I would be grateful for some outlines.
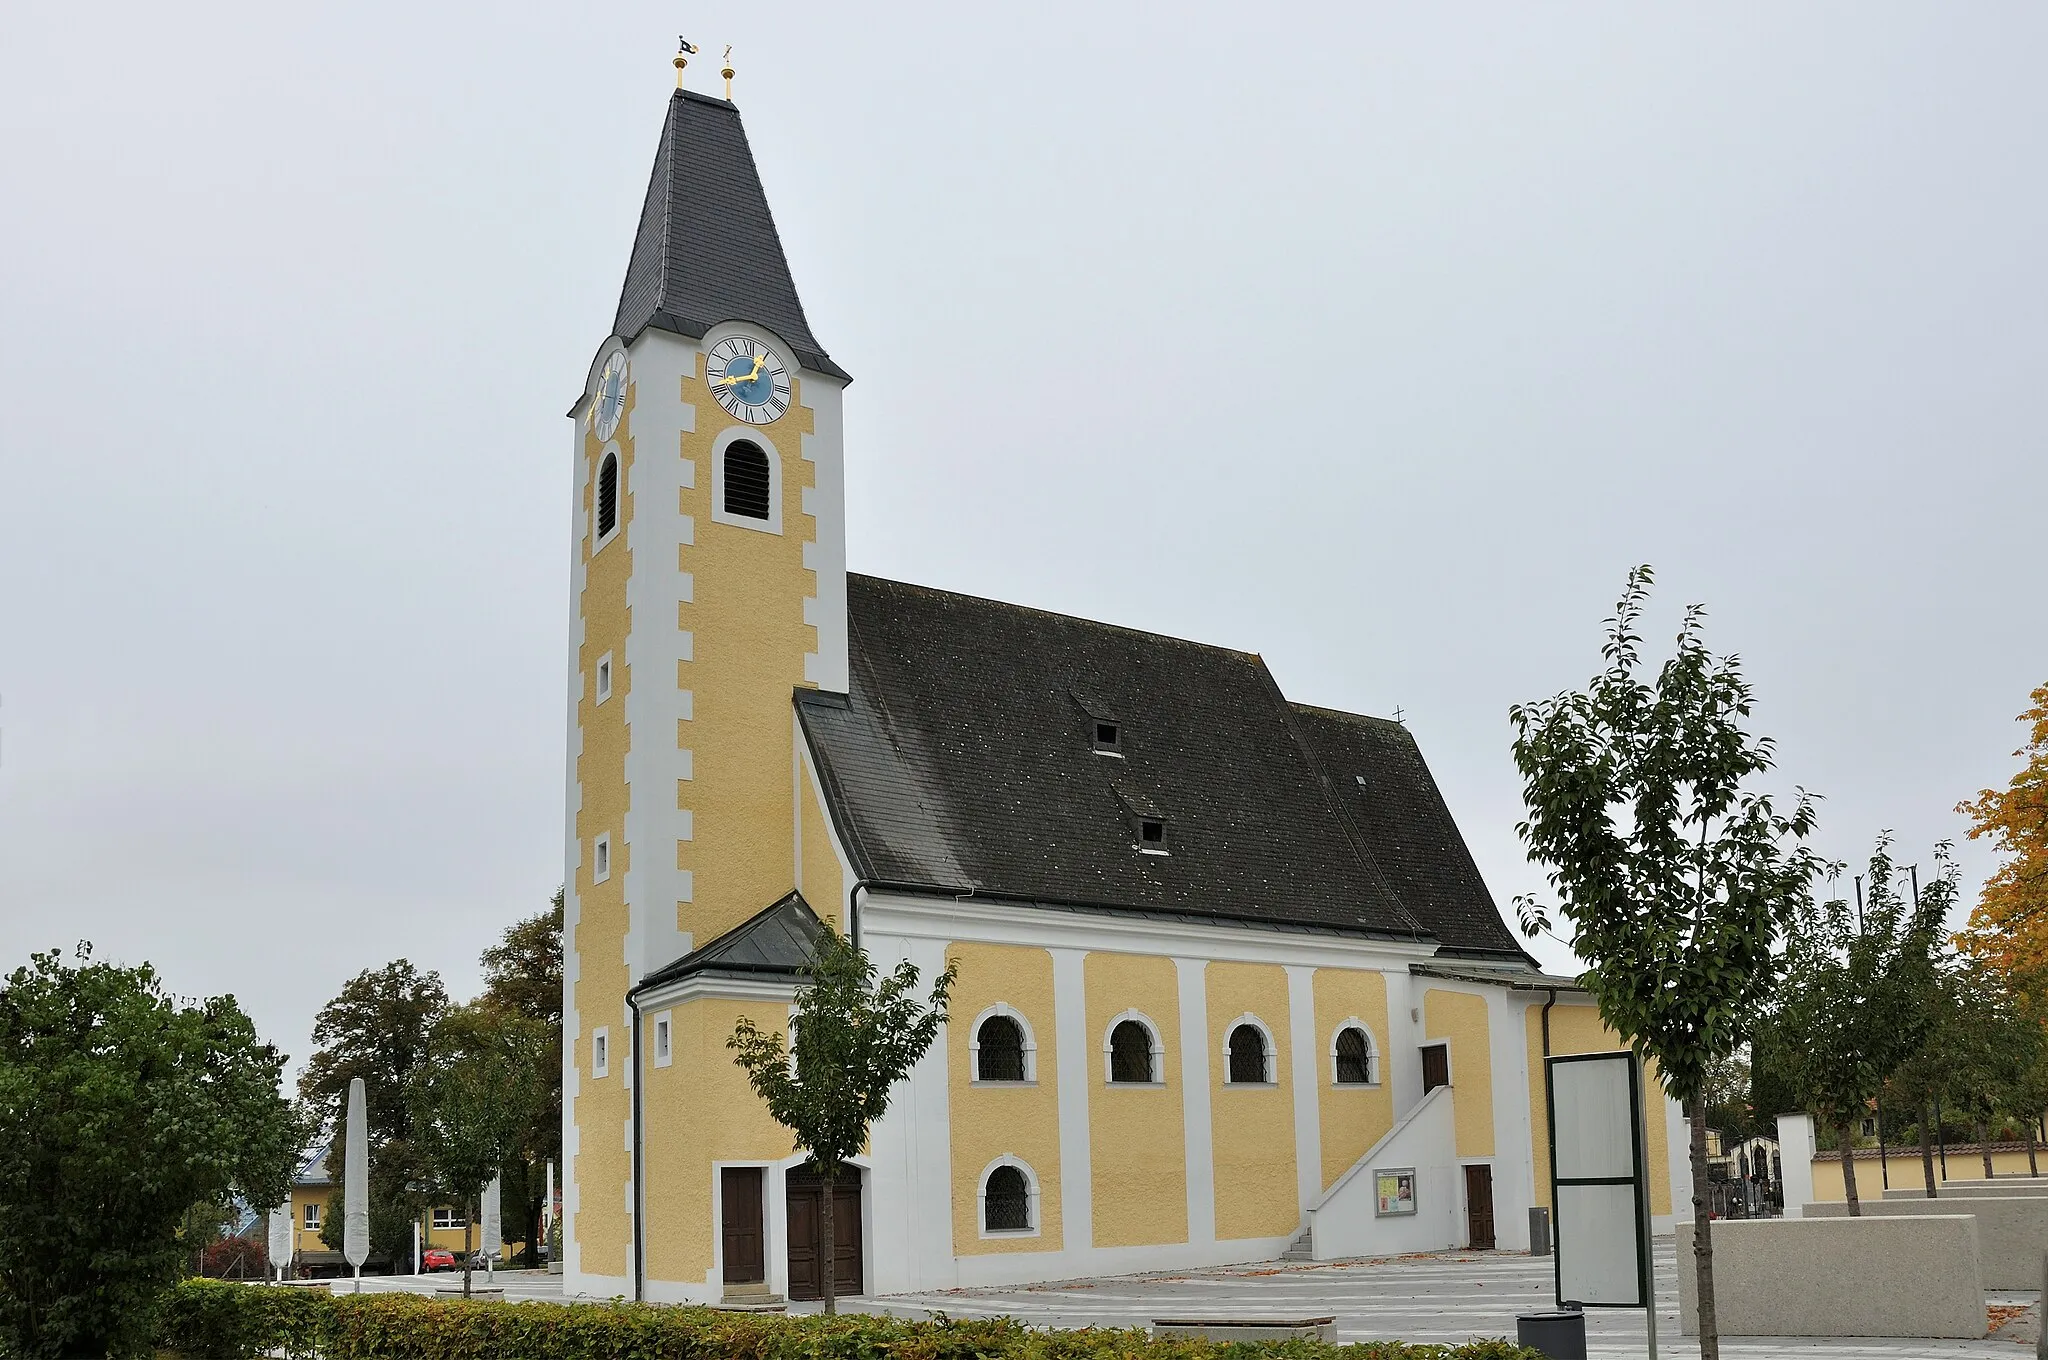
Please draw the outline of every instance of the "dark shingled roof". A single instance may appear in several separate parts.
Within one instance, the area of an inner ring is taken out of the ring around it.
[[[833,362],[813,336],[802,309],[737,108],[726,101],[680,89],[671,98],[620,300],[613,331],[629,343],[650,326],[696,339],[721,321],[746,320],[768,328],[789,345],[804,368],[843,379],[851,377]]]
[[[1424,922],[1446,950],[1523,956],[1523,951],[1505,924],[1410,731],[1395,721],[1296,704],[1292,706],[1298,727],[1329,781],[1337,800],[1408,907]]]
[[[793,891],[754,916],[687,955],[646,976],[635,988],[636,992],[695,975],[727,977],[791,976],[809,967],[816,941],[825,927],[799,892]]]
[[[842,836],[859,875],[882,884],[1053,904],[1436,940],[1447,946],[1524,957],[1502,923],[1411,741],[1383,743],[1395,768],[1369,767],[1381,800],[1368,806],[1335,782],[1301,723],[1304,712],[1286,702],[1259,656],[947,592],[850,574],[848,579],[853,689],[848,696],[799,689],[795,699]],[[1097,719],[1120,723],[1122,758],[1095,753],[1092,738]],[[1168,855],[1139,853],[1139,820],[1163,819]],[[1354,780],[1354,751],[1337,748],[1342,781]]]

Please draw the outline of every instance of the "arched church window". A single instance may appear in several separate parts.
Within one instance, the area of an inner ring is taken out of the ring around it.
[[[725,450],[723,475],[724,509],[728,515],[766,521],[770,516],[771,471],[767,454],[756,444],[740,440]]]
[[[1021,1028],[1012,1017],[998,1014],[983,1020],[977,1032],[977,1066],[976,1079],[982,1081],[1025,1081],[1026,1075],[1023,1032]]]
[[[1027,1231],[1032,1227],[1029,1184],[1022,1170],[1015,1166],[1000,1164],[989,1173],[984,1193],[984,1230],[990,1232]]]
[[[617,528],[619,462],[616,454],[607,454],[603,460],[600,468],[597,491],[597,531],[600,539],[609,535]]]
[[[1150,1083],[1155,1081],[1150,1033],[1143,1024],[1135,1020],[1124,1020],[1116,1025],[1111,1035],[1110,1081],[1120,1083]]]
[[[1255,1025],[1241,1023],[1231,1033],[1229,1040],[1228,1081],[1233,1084],[1262,1084],[1269,1081],[1265,1037]]]
[[[1338,1033],[1335,1044],[1335,1079],[1338,1084],[1370,1084],[1372,1080],[1372,1055],[1370,1041],[1364,1030],[1356,1026],[1348,1026]]]

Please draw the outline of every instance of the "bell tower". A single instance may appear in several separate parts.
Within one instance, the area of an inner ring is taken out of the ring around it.
[[[611,334],[597,349],[571,417],[572,603],[569,662],[565,951],[565,1268],[571,1293],[632,1293],[632,1023],[626,994],[642,978],[753,916],[791,890],[796,796],[793,688],[848,688],[841,396],[850,379],[815,339],[798,297],[736,105],[679,87],[669,100]]]

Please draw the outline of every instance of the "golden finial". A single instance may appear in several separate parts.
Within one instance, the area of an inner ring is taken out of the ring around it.
[[[735,74],[731,58],[731,44],[724,47],[722,74],[725,84],[725,98],[729,103],[732,98],[732,81]]]
[[[677,76],[677,89],[683,88],[683,82],[684,70],[687,64],[687,56],[697,54],[698,48],[679,36],[679,50],[673,61]]]

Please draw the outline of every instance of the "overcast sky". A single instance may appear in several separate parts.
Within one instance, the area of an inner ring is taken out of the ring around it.
[[[120,960],[153,959],[180,993],[235,992],[267,1035],[302,1060],[314,1012],[353,973],[404,954],[470,995],[479,950],[560,881],[570,404],[610,323],[665,103],[677,27],[705,48],[690,77],[715,92],[718,47],[735,44],[737,95],[815,334],[856,378],[846,403],[851,567],[1262,652],[1290,697],[1409,721],[1500,903],[1541,883],[1519,852],[1507,705],[1584,682],[1628,566],[1657,565],[1660,639],[1687,600],[1709,605],[1711,642],[1742,654],[1787,778],[1826,795],[1819,848],[1846,859],[1893,826],[1909,861],[1964,830],[1955,801],[2010,776],[2027,691],[2048,679],[2042,557],[2048,294],[2048,10],[2033,4],[1263,6],[445,5],[16,5],[0,57],[0,961],[86,937]],[[1971,893],[1989,860],[1965,846]]]

